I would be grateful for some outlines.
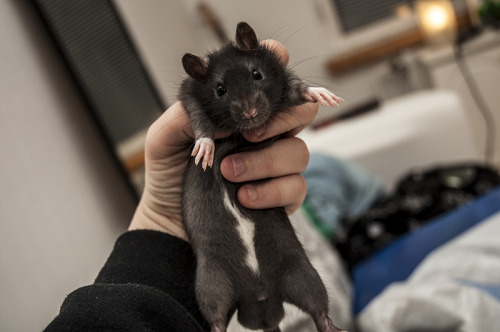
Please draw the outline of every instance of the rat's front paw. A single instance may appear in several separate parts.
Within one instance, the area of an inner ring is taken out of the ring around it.
[[[215,147],[214,141],[210,138],[206,137],[201,138],[197,139],[191,155],[195,156],[195,164],[198,165],[201,159],[203,159],[202,166],[203,170],[206,170],[207,166],[212,167],[213,163]]]
[[[312,102],[319,102],[321,105],[326,106],[330,105],[335,107],[343,101],[343,99],[337,96],[328,90],[322,87],[309,87],[307,90],[307,94],[306,98],[307,98]]]

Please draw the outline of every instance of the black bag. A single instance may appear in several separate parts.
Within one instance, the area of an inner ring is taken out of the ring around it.
[[[363,259],[391,242],[398,237],[410,231],[417,229],[430,220],[446,212],[454,209],[484,194],[500,185],[500,174],[491,167],[472,163],[435,168],[428,170],[415,170],[399,181],[393,195],[378,202],[363,216],[355,220],[344,220],[337,236],[333,241],[349,269]]]

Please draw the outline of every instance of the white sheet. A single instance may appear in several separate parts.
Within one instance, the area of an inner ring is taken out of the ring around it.
[[[388,188],[392,188],[395,182],[410,169],[417,167],[427,167],[435,165],[482,159],[480,151],[477,149],[466,113],[457,95],[452,92],[443,90],[429,90],[407,95],[385,102],[377,111],[332,125],[318,131],[306,130],[299,135],[307,144],[311,152],[319,152],[355,162],[371,173],[382,178]]]
[[[482,331],[498,331],[500,326],[500,300],[477,285],[494,286],[498,291],[500,284],[500,212],[474,227],[474,228],[435,251],[423,261],[406,282],[393,284],[372,301],[360,315],[358,321],[361,331],[382,331],[386,332],[419,331]]]

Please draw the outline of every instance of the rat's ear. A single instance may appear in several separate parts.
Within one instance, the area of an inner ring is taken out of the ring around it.
[[[204,59],[189,53],[187,53],[182,57],[182,62],[184,69],[189,76],[196,79],[205,79],[208,69],[208,62]]]
[[[257,49],[259,45],[256,35],[253,29],[245,22],[241,22],[237,25],[236,36],[236,46],[240,49],[246,51]]]

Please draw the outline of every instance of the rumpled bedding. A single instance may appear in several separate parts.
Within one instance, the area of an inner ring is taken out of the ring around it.
[[[386,332],[419,331],[498,331],[500,324],[500,213],[496,213],[470,230],[432,252],[417,268],[405,282],[395,283],[388,287],[365,308],[358,317],[360,331],[382,331]]]

